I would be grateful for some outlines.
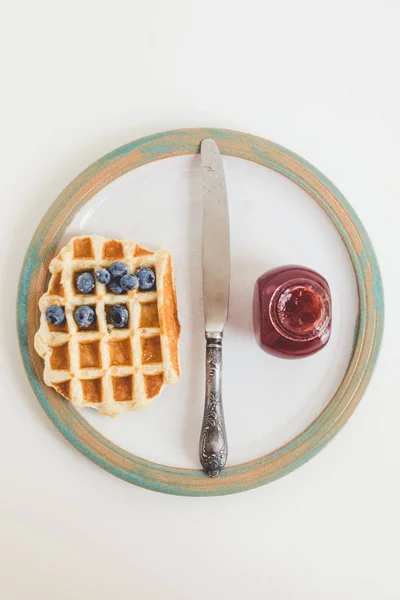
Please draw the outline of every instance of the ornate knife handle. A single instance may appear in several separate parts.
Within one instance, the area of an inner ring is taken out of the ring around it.
[[[227,442],[221,391],[222,383],[222,334],[206,334],[206,388],[205,407],[201,432],[199,452],[200,456],[200,461],[205,472],[210,477],[217,477],[227,462]]]

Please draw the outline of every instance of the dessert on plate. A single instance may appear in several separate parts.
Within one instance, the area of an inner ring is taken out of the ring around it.
[[[48,289],[39,300],[40,326],[35,336],[35,349],[44,360],[43,380],[77,407],[91,407],[106,415],[114,417],[124,411],[144,408],[160,393],[164,385],[178,382],[180,374],[178,347],[180,330],[171,255],[167,250],[150,251],[131,241],[108,239],[95,235],[72,238],[51,262],[49,268],[51,274]]]

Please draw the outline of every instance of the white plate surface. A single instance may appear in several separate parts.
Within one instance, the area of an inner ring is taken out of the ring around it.
[[[232,270],[229,322],[225,332],[223,389],[229,448],[228,465],[237,464],[260,456],[277,448],[301,432],[326,406],[344,375],[350,358],[358,305],[356,282],[351,263],[339,234],[325,214],[305,192],[280,175],[254,163],[231,157],[224,157],[230,213]],[[145,458],[173,466],[198,468],[198,440],[204,401],[204,330],[202,299],[201,250],[202,198],[199,155],[162,160],[131,171],[100,191],[79,213],[68,228],[63,243],[73,235],[95,233],[110,237],[131,239],[152,249],[165,248],[171,250],[174,259],[180,321],[182,326],[180,353],[182,376],[178,385],[167,387],[148,409],[123,415],[113,420],[98,414],[92,409],[82,409],[82,414],[99,432],[121,447]],[[293,361],[275,358],[263,353],[255,343],[252,328],[252,295],[256,278],[270,268],[287,264],[299,264],[315,269],[327,278],[332,290],[333,324],[331,340],[325,349],[312,357]]]

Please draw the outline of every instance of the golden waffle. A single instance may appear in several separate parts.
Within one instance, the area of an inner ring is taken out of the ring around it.
[[[44,360],[44,381],[78,407],[92,407],[109,416],[116,416],[123,411],[144,408],[162,389],[164,385],[178,381],[180,374],[178,348],[180,329],[178,317],[172,262],[170,253],[164,250],[152,252],[130,241],[106,239],[100,236],[74,237],[51,262],[49,268],[51,275],[47,292],[40,299],[40,326],[35,336],[35,349]],[[109,292],[105,286],[96,281],[93,293],[81,294],[76,287],[76,278],[79,273],[89,271],[94,275],[99,267],[108,267],[115,261],[124,261],[130,273],[135,273],[139,267],[151,267],[156,275],[156,291],[136,290],[117,295]],[[122,303],[129,310],[129,321],[126,329],[115,329],[108,321],[109,306]],[[96,321],[87,329],[80,329],[74,320],[74,310],[81,305],[90,305],[96,312]],[[66,319],[62,325],[51,325],[45,317],[46,309],[52,305],[63,305]]]

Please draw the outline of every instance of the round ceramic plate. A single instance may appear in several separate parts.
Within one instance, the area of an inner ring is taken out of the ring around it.
[[[381,341],[383,322],[382,284],[374,252],[364,229],[351,207],[330,181],[302,158],[271,142],[247,134],[215,129],[189,129],[156,134],[119,148],[90,166],[63,191],[43,218],[28,249],[22,271],[18,301],[19,338],[24,362],[34,391],[50,418],[69,441],[98,465],[129,482],[154,490],[184,495],[211,495],[238,492],[265,484],[297,468],[318,452],[347,421],[361,398],[372,373]],[[88,408],[79,411],[42,382],[42,362],[33,349],[33,336],[38,327],[38,299],[47,287],[49,261],[71,236],[89,233],[133,240],[152,249],[167,248],[173,253],[182,334],[180,348],[182,377],[178,385],[167,387],[146,411],[127,413],[112,421]],[[224,157],[230,212],[232,270],[230,310],[224,345],[224,400],[229,443],[228,465],[218,478],[210,479],[198,468],[198,441],[204,401],[204,331],[201,278],[201,237],[202,191],[199,154],[200,141],[206,137],[215,138]],[[253,338],[251,306],[255,278],[270,268],[285,264],[302,264],[323,273],[331,285],[333,304],[333,329],[330,342],[323,351],[307,359],[285,362],[260,351]]]

